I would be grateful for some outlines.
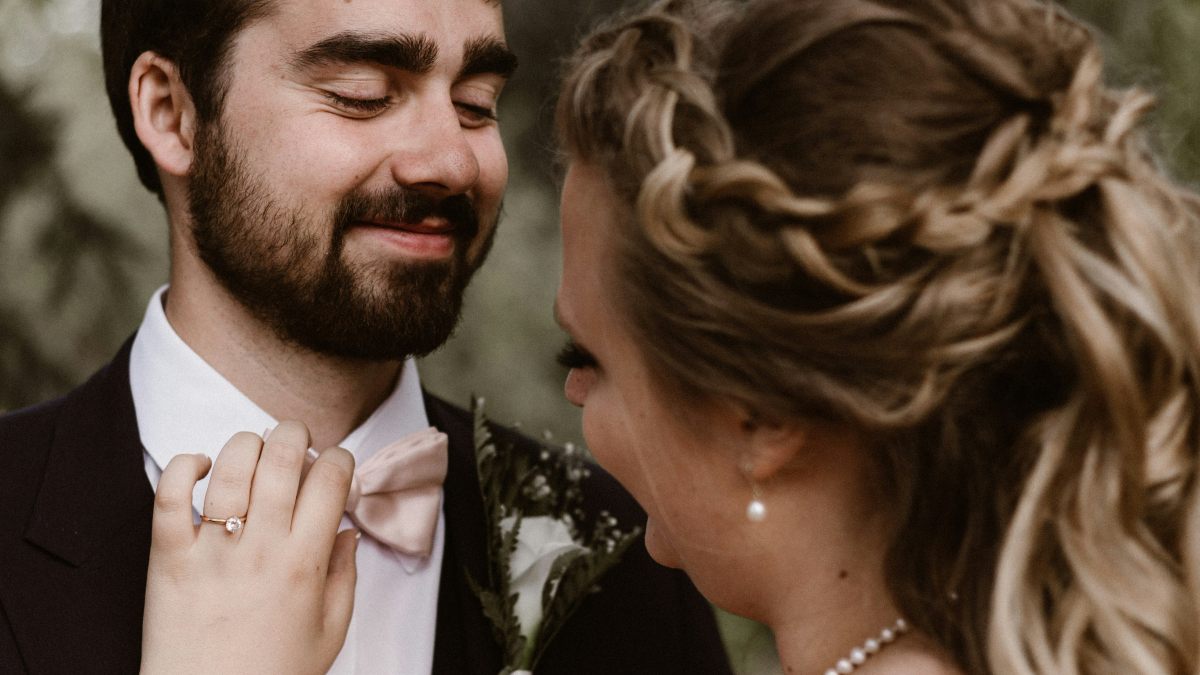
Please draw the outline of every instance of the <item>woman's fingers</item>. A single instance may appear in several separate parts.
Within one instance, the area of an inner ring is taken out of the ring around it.
[[[253,485],[248,514],[248,523],[254,524],[248,531],[254,537],[259,533],[276,532],[289,533],[305,454],[309,444],[309,434],[307,428],[300,422],[281,422],[270,434],[264,445],[253,480]]]
[[[249,502],[251,485],[262,448],[262,439],[253,433],[241,432],[233,436],[221,450],[214,464],[205,499],[203,516],[216,519],[241,518],[246,516]],[[201,537],[214,538],[228,538],[230,533],[218,524],[202,523]]]
[[[237,434],[225,447],[214,464],[204,456],[182,455],[173,459],[162,474],[155,503],[154,536],[147,574],[143,664],[165,672],[189,667],[214,653],[197,639],[197,625],[203,637],[214,630],[223,634],[212,672],[264,672],[257,662],[282,664],[278,672],[316,672],[332,663],[343,644],[355,601],[357,531],[337,532],[354,468],[353,456],[338,447],[321,453],[300,488],[301,472],[310,435],[302,424],[285,422],[272,431],[266,443],[252,433]],[[205,504],[207,517],[247,516],[245,535],[230,537],[221,527],[205,523],[198,538],[193,524],[192,495],[195,484],[211,467],[213,472]],[[221,659],[230,643],[242,655]],[[175,662],[154,658],[174,653],[182,656]],[[199,650],[179,648],[200,644]]]
[[[292,531],[301,541],[310,543],[313,551],[323,561],[327,556],[345,509],[355,464],[354,456],[344,448],[334,447],[323,451],[308,470],[298,497],[292,523]]]
[[[160,477],[155,497],[152,530],[152,545],[157,548],[178,550],[191,545],[195,539],[195,530],[193,518],[192,496],[195,485],[209,470],[211,462],[207,456],[198,454],[180,454],[171,459]]]
[[[360,533],[356,530],[346,530],[337,534],[331,553],[325,591],[325,635],[334,642],[339,649],[344,641],[354,605],[356,578],[356,554]]]
[[[359,537],[357,530],[336,531],[343,514],[355,464],[353,455],[342,448],[334,447],[323,451],[308,470],[298,496],[291,533],[310,563],[304,567],[312,569],[327,563],[327,573],[322,581],[324,614],[323,637],[330,650],[330,659],[334,658],[344,641],[353,610],[357,572],[355,559]]]

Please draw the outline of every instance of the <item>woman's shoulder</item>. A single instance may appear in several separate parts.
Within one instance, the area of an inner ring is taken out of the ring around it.
[[[857,671],[865,675],[881,674],[894,675],[964,675],[965,671],[945,652],[928,640],[915,634],[898,641],[865,664]]]

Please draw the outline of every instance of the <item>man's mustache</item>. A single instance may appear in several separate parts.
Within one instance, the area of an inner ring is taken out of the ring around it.
[[[479,216],[470,198],[461,194],[439,199],[422,191],[400,188],[366,192],[355,192],[344,198],[339,206],[335,219],[336,230],[340,236],[357,222],[370,221],[406,224],[416,224],[429,218],[443,219],[453,227],[453,236],[458,239],[468,241],[474,238],[480,230]]]

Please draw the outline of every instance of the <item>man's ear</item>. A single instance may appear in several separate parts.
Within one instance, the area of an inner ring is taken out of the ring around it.
[[[167,174],[181,177],[187,174],[192,164],[196,113],[192,99],[181,81],[178,70],[174,63],[149,50],[141,54],[131,68],[129,83],[129,95],[135,131],[141,142],[153,158],[159,169]]]

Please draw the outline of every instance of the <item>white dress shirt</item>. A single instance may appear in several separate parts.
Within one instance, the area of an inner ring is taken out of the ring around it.
[[[163,306],[164,286],[153,295],[133,344],[130,361],[130,380],[147,475],[155,489],[164,467],[176,453],[204,453],[215,460],[220,448],[239,430],[262,434],[278,422],[231,384],[178,336],[167,320]],[[353,615],[344,647],[330,671],[337,674],[376,673],[427,675],[432,669],[438,593],[444,544],[444,514],[437,523],[433,552],[428,558],[416,558],[395,552],[364,533],[357,551],[358,578]],[[407,361],[394,391],[363,424],[338,444],[352,452],[359,466],[378,450],[405,435],[429,427],[415,362]],[[195,488],[193,503],[198,523],[208,481],[206,476]],[[343,518],[341,530],[352,526],[348,518]]]

